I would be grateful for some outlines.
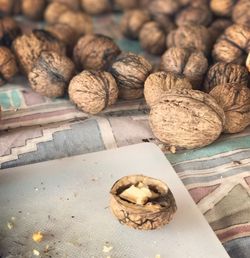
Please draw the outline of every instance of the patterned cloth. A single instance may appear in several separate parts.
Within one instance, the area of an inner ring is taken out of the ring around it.
[[[148,110],[143,100],[133,101],[121,101],[98,116],[90,117],[76,109],[66,98],[53,100],[40,96],[31,90],[22,78],[18,78],[10,84],[0,88],[0,104],[3,110],[2,119],[0,126],[0,168],[6,168],[54,159],[124,146],[144,142],[153,142],[163,147],[160,143],[156,141],[149,127],[147,117]],[[202,149],[183,151],[174,154],[168,153],[163,149],[181,179],[231,257],[240,258],[250,258],[250,252],[250,131],[250,127],[241,133],[233,135],[224,135],[213,144]],[[96,31],[109,35],[117,40],[122,49],[144,54],[136,41],[123,40],[117,29],[117,16],[104,16],[96,20]],[[147,56],[152,62],[157,63],[157,59]]]

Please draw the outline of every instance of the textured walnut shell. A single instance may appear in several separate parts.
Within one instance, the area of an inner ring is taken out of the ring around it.
[[[172,31],[168,34],[167,40],[167,44],[168,48],[173,47],[181,47],[204,52],[207,56],[211,48],[211,40],[209,32],[209,30],[205,27],[201,25],[184,25],[186,26],[181,26],[177,29]]]
[[[192,89],[192,85],[190,84],[189,80],[182,76],[167,72],[158,72],[151,74],[146,80],[144,86],[144,95],[147,103],[150,107],[159,102],[159,101],[166,91],[170,91],[174,89]]]
[[[133,39],[137,39],[139,35],[139,33],[144,24],[150,20],[150,17],[147,11],[138,9],[136,9],[134,10],[126,11],[123,16],[120,24],[121,31],[125,37]]]
[[[236,24],[234,24],[226,29],[224,33],[219,38],[214,46],[212,54],[215,61],[219,62],[218,61],[230,63],[242,64],[245,62],[246,54],[250,49],[250,27],[245,26]]]
[[[171,191],[165,183],[159,180],[141,175],[133,175],[124,177],[117,181],[112,187],[110,193],[111,194],[110,205],[111,210],[114,215],[119,221],[119,222],[135,229],[144,230],[151,230],[160,228],[167,224],[172,220],[175,213],[177,209],[176,203],[173,195]],[[134,184],[134,185],[140,182],[142,182],[150,188],[160,194],[161,196],[145,205],[138,205],[122,199],[119,195],[122,191]]]
[[[21,0],[0,0],[0,14],[8,15],[13,14],[19,14],[20,12],[20,10]]]
[[[207,59],[202,52],[198,51],[190,51],[189,49],[173,47],[167,50],[163,55],[161,59],[161,69],[168,72],[172,72],[180,75],[184,75],[190,81],[193,86],[193,88],[197,89],[201,87],[201,84],[204,78],[204,76],[207,71],[208,67],[208,63]]]
[[[123,10],[134,9],[139,7],[140,1],[138,0],[114,0],[114,2],[118,7],[119,8]]]
[[[45,21],[49,24],[53,24],[57,23],[60,16],[65,12],[69,10],[70,10],[68,6],[64,4],[56,2],[51,2],[47,7],[45,11],[44,16]]]
[[[100,112],[107,107],[115,103],[118,97],[118,90],[117,85],[114,78],[110,73],[106,72],[88,71],[86,70],[74,77],[71,81],[69,87],[69,94],[71,101],[75,103],[82,111],[92,114],[96,114]]]
[[[174,15],[181,7],[181,5],[179,1],[173,0],[153,0],[155,1],[151,1],[148,7],[149,12],[153,15],[159,13],[166,15]]]
[[[121,52],[119,48],[114,41],[110,38],[106,36],[97,34],[93,35],[89,34],[79,39],[74,49],[74,60],[77,65],[79,69],[102,70],[107,69],[111,63]]]
[[[232,21],[229,19],[225,19],[222,18],[214,20],[212,24],[210,25],[209,30],[210,34],[212,38],[212,41],[215,42],[219,36],[221,36],[225,30],[226,29],[230,26],[232,25]]]
[[[150,73],[152,69],[151,65],[144,57],[131,53],[123,53],[116,59],[111,68],[111,72],[115,79],[119,88],[119,97],[125,99],[134,99],[139,98],[143,96],[143,91],[144,83],[146,79]],[[125,92],[125,94],[122,93]],[[130,90],[130,95],[129,93]]]
[[[209,94],[214,97],[219,105],[223,108],[225,113],[226,119],[225,127],[224,128],[224,132],[229,133],[237,133],[243,131],[246,127],[250,125],[250,89],[243,85],[235,83],[229,84],[222,84],[215,87]]]
[[[81,4],[83,9],[88,13],[93,15],[105,13],[111,11],[112,7],[111,2],[110,0],[81,0]]]
[[[231,16],[232,11],[235,4],[235,0],[211,0],[210,3],[210,7],[211,9],[216,15],[221,16]]]
[[[178,148],[183,148],[190,149],[199,148],[210,144],[216,140],[220,135],[223,129],[225,122],[225,118],[224,111],[210,95],[200,91],[183,89],[182,90],[178,90],[167,92],[164,95],[158,103],[152,106],[149,118],[149,122],[154,135],[161,141],[171,146],[174,146]]]
[[[233,21],[238,24],[247,25],[245,26],[250,26],[250,1],[248,0],[239,0],[236,4],[233,10],[232,17]]]
[[[12,53],[8,48],[4,47],[0,47],[0,86],[4,84],[6,82],[12,79],[13,77],[17,72],[17,66],[14,55]]]
[[[61,3],[66,5],[71,9],[75,11],[77,11],[81,9],[80,0],[53,0],[53,2]]]
[[[207,92],[211,91],[214,87],[221,84],[232,83],[236,83],[241,84],[247,86],[248,82],[248,72],[246,68],[242,66],[235,64],[230,64],[219,62],[210,67],[210,68],[206,76],[205,83],[204,85]]]
[[[16,38],[12,45],[14,52],[17,57],[21,67],[24,73],[27,74],[29,73],[40,55],[42,51],[54,51],[58,53],[63,55],[65,52],[65,47],[63,43],[61,42],[55,37],[50,33],[44,30],[33,30],[32,34],[26,35],[21,36],[17,38]]]
[[[46,0],[21,0],[21,10],[23,15],[31,19],[36,20],[40,20],[42,17],[43,19],[43,15],[46,5]]]
[[[68,58],[55,52],[43,51],[31,71],[28,75],[29,82],[33,90],[44,96],[50,97],[54,98],[63,96],[65,92],[69,82],[74,75],[75,69],[73,62]]]

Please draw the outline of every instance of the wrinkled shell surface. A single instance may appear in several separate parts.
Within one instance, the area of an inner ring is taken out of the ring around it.
[[[163,98],[159,102],[159,103],[152,106],[149,118],[149,122],[152,130],[155,136],[164,143],[179,148],[193,149],[202,147],[210,144],[218,138],[222,132],[225,121],[224,111],[211,96],[203,92],[199,91],[182,89],[165,93]]]
[[[111,74],[106,72],[86,71],[86,70],[74,77],[71,81],[69,87],[69,94],[71,101],[75,103],[78,107],[78,108],[87,113],[96,114],[100,112],[108,106],[114,104],[118,97],[118,89],[115,80]]]
[[[205,81],[205,89],[207,92],[211,91],[214,87],[221,84],[232,83],[238,83],[247,86],[248,82],[248,73],[246,68],[242,66],[235,64],[229,64],[220,62],[215,64],[209,69]]]
[[[40,56],[28,76],[30,84],[33,90],[44,96],[51,97],[53,98],[63,96],[70,80],[74,76],[75,68],[73,62],[68,58],[55,52],[50,52],[44,51]]]
[[[243,131],[250,123],[250,89],[245,86],[235,83],[237,84],[224,84],[216,86],[209,94],[214,97],[218,104],[224,109],[226,118],[226,124],[225,122],[224,132],[229,133],[235,133]]]
[[[216,15],[221,16],[230,16],[232,12],[233,8],[235,4],[235,0],[211,0],[210,3],[210,7],[211,9]]]
[[[174,89],[192,89],[192,85],[190,84],[189,80],[182,76],[167,72],[158,72],[151,74],[146,80],[144,86],[144,95],[147,103],[150,107],[159,102],[161,98],[164,94],[166,91],[170,91]]]
[[[151,230],[160,228],[169,223],[173,218],[173,216],[177,209],[176,203],[173,195],[171,191],[165,183],[159,180],[152,178],[140,175],[135,175],[133,176],[127,176],[122,178],[115,183],[112,187],[110,192],[111,196],[110,203],[110,207],[112,212],[119,221],[120,223],[136,229],[143,230]],[[122,199],[119,195],[121,191],[129,187],[143,181],[143,184],[148,185],[152,189],[157,191],[160,195],[160,197],[152,201],[150,205],[138,205]]]
[[[61,3],[55,2],[51,2],[47,7],[45,11],[44,17],[46,22],[49,24],[53,24],[57,23],[60,16],[65,12],[69,10],[69,7],[66,5]]]
[[[250,1],[248,0],[239,0],[236,4],[233,10],[232,17],[233,21],[238,24],[247,25],[245,26],[250,26]]]
[[[173,15],[179,10],[181,6],[179,2],[180,1],[172,0],[155,0],[150,2],[148,9],[152,15],[159,13],[161,13],[165,15]]]
[[[22,0],[21,3],[21,10],[23,15],[31,19],[38,20],[42,18],[43,16],[44,11],[46,6],[46,0]]]
[[[87,13],[92,14],[99,14],[107,12],[111,10],[112,8],[111,1],[109,0],[81,0],[81,3],[82,7]]]

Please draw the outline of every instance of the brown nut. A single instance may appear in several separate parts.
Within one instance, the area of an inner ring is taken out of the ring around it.
[[[43,18],[43,14],[46,6],[46,0],[21,0],[21,10],[23,15],[31,19],[35,20],[39,20]]]
[[[138,0],[114,0],[114,4],[118,6],[118,8],[119,8],[123,10],[134,9],[139,7],[140,3],[140,1]]]
[[[237,133],[243,131],[246,127],[250,125],[250,89],[244,85],[236,83],[231,83],[229,84],[223,84],[219,85],[212,89],[210,95],[214,97],[217,102],[223,109],[225,113],[226,118],[226,122],[224,128],[224,132],[229,133]]]
[[[249,72],[250,72],[250,52],[249,52],[246,62],[246,66]]]
[[[154,135],[161,141],[171,146],[174,146],[178,148],[183,148],[190,149],[199,148],[210,144],[216,140],[220,135],[223,129],[225,122],[225,115],[223,110],[211,96],[201,91],[183,89],[181,90],[173,90],[165,93],[159,102],[151,107],[151,110],[149,118],[149,122]]]
[[[29,82],[33,90],[42,95],[53,98],[63,96],[68,86],[69,82],[74,75],[75,69],[73,62],[68,58],[55,52],[47,51],[43,51],[37,61],[34,65],[31,71],[28,75]]]
[[[59,17],[65,12],[71,9],[66,5],[58,2],[51,2],[47,7],[44,14],[45,21],[50,24],[54,24],[58,22]]]
[[[221,84],[232,83],[236,83],[241,84],[247,86],[248,82],[248,73],[247,69],[243,66],[242,66],[235,64],[229,64],[220,62],[215,64],[209,69],[209,70],[206,76],[205,82],[204,86],[206,91],[209,92],[216,86]]]
[[[111,1],[109,0],[81,0],[81,3],[82,7],[87,13],[95,15],[105,13],[111,11],[112,7]]]
[[[20,7],[21,3],[20,0],[0,0],[0,14],[8,15],[15,14],[19,14],[20,12]]]
[[[115,80],[111,74],[107,72],[97,71],[89,71],[85,70],[73,78],[70,83],[69,88],[69,94],[71,101],[75,103],[79,109],[87,113],[96,114],[100,112],[107,107],[115,103],[118,97],[118,89]]]
[[[17,72],[18,71],[17,66],[14,55],[12,53],[8,48],[4,47],[0,47],[0,86],[2,85],[13,78],[13,77]]]
[[[231,16],[232,11],[234,7],[236,1],[234,0],[211,0],[210,3],[210,7],[211,9],[216,15],[221,16]]]
[[[144,95],[147,103],[149,107],[150,107],[159,102],[161,98],[164,94],[166,91],[170,91],[174,89],[192,89],[192,85],[190,83],[188,79],[187,79],[183,76],[177,75],[173,73],[167,72],[155,72],[157,73],[150,74],[148,78],[146,80],[144,86]]]
[[[232,18],[235,23],[245,25],[250,27],[250,1],[248,0],[239,0],[236,4],[233,10],[232,17]]]
[[[80,0],[51,0],[54,2],[60,3],[66,5],[71,9],[75,11],[77,11],[81,9]]]
[[[250,49],[250,27],[245,26],[241,25],[235,24],[226,29],[225,31],[217,41],[213,48],[213,52],[212,53],[213,57],[216,62],[224,62],[231,63],[242,64],[244,63],[246,58],[246,54]]]
[[[200,88],[203,80],[208,68],[208,63],[207,59],[202,52],[198,51],[190,51],[189,49],[173,47],[167,50],[163,55],[161,59],[161,69],[168,72],[172,72],[180,75],[184,75],[191,83],[194,89]]]
[[[181,7],[181,3],[179,1],[175,0],[153,0],[155,1],[151,1],[148,7],[149,12],[153,15],[158,14],[170,15],[174,15]]]
[[[134,10],[126,11],[123,16],[121,20],[120,28],[123,35],[127,37],[127,38],[136,39],[139,37],[139,33],[141,29],[146,22],[150,21],[150,17],[147,11],[138,9],[136,9]]]
[[[65,47],[62,42],[61,42],[55,37],[50,33],[44,30],[33,30],[32,34],[26,35],[21,36],[17,38],[16,38],[12,45],[13,49],[14,52],[17,57],[21,67],[24,73],[27,74],[29,73],[39,57],[42,51],[54,51],[60,54],[64,55],[65,51]]]
[[[3,17],[5,18],[0,18],[0,46],[4,46],[11,47],[13,41],[17,36],[21,35],[21,30],[17,23],[13,18],[9,17]]]
[[[122,53],[116,60],[113,64],[111,68],[111,72],[115,79],[119,88],[119,97],[123,99],[135,99],[143,97],[143,91],[144,83],[146,79],[150,73],[152,69],[151,65],[144,57],[131,53]]]
[[[214,20],[212,24],[210,25],[209,30],[211,37],[213,42],[217,42],[216,41],[227,28],[232,25],[232,21],[229,19],[225,19],[222,18]]]
[[[209,32],[209,30],[205,27],[201,25],[184,25],[186,26],[181,26],[177,29],[172,31],[168,34],[167,40],[167,44],[168,48],[172,47],[176,47],[187,48],[193,50],[201,51],[205,53],[207,56],[211,48],[211,40]]]
[[[103,35],[96,34],[94,35],[87,35],[80,38],[77,43],[74,49],[74,60],[80,70],[84,69],[95,70],[104,70],[108,68],[111,63],[121,52],[119,48],[112,39],[108,37]]]
[[[119,222],[135,229],[144,230],[151,230],[160,228],[167,224],[172,220],[175,213],[177,209],[176,203],[173,195],[171,191],[167,185],[162,181],[149,177],[141,175],[130,175],[132,176],[127,176],[120,179],[112,186],[110,193],[111,194],[110,205],[111,210],[114,215],[119,221]],[[133,194],[140,194],[140,184],[144,186],[144,188],[150,193],[154,193],[148,199],[147,203],[143,205],[132,202],[121,197],[122,192],[130,187],[134,187],[134,189],[139,189]],[[155,193],[156,197],[153,197]]]

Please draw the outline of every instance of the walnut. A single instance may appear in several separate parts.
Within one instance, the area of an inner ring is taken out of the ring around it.
[[[47,7],[44,14],[45,21],[50,24],[54,24],[58,22],[59,17],[65,12],[71,9],[66,5],[58,2],[51,2]]]
[[[77,11],[81,9],[80,0],[51,0],[54,2],[61,3],[66,5],[71,9],[75,11]]]
[[[110,0],[81,0],[82,7],[87,13],[92,14],[100,14],[111,11],[112,7],[111,2]]]
[[[114,3],[120,8],[124,10],[138,8],[140,4],[140,0],[114,0]]]
[[[17,23],[13,18],[9,17],[3,17],[5,18],[0,18],[0,46],[2,45],[4,46],[11,47],[12,42],[17,36],[21,35],[21,30]]]
[[[234,24],[226,29],[224,33],[219,38],[214,46],[212,54],[215,61],[220,61],[230,63],[242,64],[244,63],[246,58],[246,54],[250,49],[250,27]]]
[[[249,52],[246,62],[246,66],[249,72],[250,72],[250,52]]]
[[[219,105],[223,108],[225,113],[226,119],[225,127],[224,128],[224,132],[229,133],[235,133],[243,131],[246,127],[250,125],[250,89],[243,85],[236,83],[231,83],[227,84],[222,84],[215,87],[209,94],[214,97]]]
[[[55,98],[53,97],[59,97],[63,96],[70,80],[73,77],[75,69],[73,62],[68,58],[55,52],[49,51],[43,51],[37,61],[34,65],[31,71],[28,75],[29,82],[33,90],[44,96]]]
[[[0,14],[8,15],[15,14],[19,14],[20,12],[21,0],[0,0]]]
[[[168,72],[172,72],[180,75],[184,75],[191,83],[195,89],[201,88],[200,87],[208,68],[208,63],[207,59],[202,52],[198,51],[192,51],[188,49],[182,48],[172,47],[167,50],[163,55],[161,59],[161,69]]]
[[[172,220],[177,208],[173,194],[167,185],[162,181],[149,177],[141,175],[133,175],[131,176],[127,176],[120,179],[113,185],[110,192],[111,196],[110,203],[110,207],[112,212],[119,222],[133,228],[141,230],[149,230],[161,228]]]
[[[36,20],[40,20],[42,17],[43,19],[43,15],[46,5],[46,0],[21,0],[21,10],[23,15],[31,19]]]
[[[177,75],[173,73],[165,72],[155,72],[157,73],[152,73],[146,80],[144,86],[144,95],[147,103],[150,107],[159,102],[159,101],[166,91],[170,91],[174,89],[192,89],[192,86],[188,80],[183,76]]]
[[[210,3],[210,7],[211,9],[216,15],[221,16],[231,16],[232,11],[235,4],[235,0],[211,0]]]
[[[205,53],[207,55],[209,52],[211,48],[211,40],[209,32],[207,28],[201,25],[183,25],[185,26],[181,26],[177,29],[172,31],[168,34],[167,41],[168,48],[173,47],[179,47],[191,49],[201,51]]]
[[[151,1],[148,7],[149,12],[153,15],[158,14],[170,15],[174,15],[181,7],[181,3],[179,1],[175,0],[153,0],[155,1]]]
[[[64,54],[65,52],[65,46],[56,38],[50,33],[44,30],[39,30],[35,29],[31,34],[21,36],[15,39],[15,40],[12,45],[13,49],[14,52],[17,57],[21,67],[24,73],[27,74],[29,73],[40,55],[42,51],[54,51],[59,53],[60,54]]]
[[[152,19],[157,22],[166,33],[166,34],[170,32],[171,30],[176,29],[176,25],[175,25],[170,17],[166,15],[160,13],[156,13],[158,14],[151,15]]]
[[[119,48],[112,39],[106,36],[97,34],[93,35],[89,34],[79,39],[74,49],[74,60],[77,65],[79,69],[102,70],[107,69],[111,63],[121,52]]]
[[[71,100],[83,111],[92,114],[96,114],[100,112],[107,107],[115,103],[118,97],[118,89],[115,80],[111,74],[107,72],[97,71],[88,71],[86,70],[74,77],[71,81],[69,87],[69,95]]]
[[[119,88],[119,97],[123,99],[135,99],[143,97],[143,91],[144,83],[146,79],[150,73],[152,69],[151,65],[144,57],[131,53],[122,53],[116,60],[113,64],[111,68],[111,74],[115,77],[117,84]]]
[[[250,1],[248,0],[239,0],[236,4],[233,10],[232,17],[233,21],[238,24],[247,25],[245,26],[250,26]]]
[[[214,87],[221,84],[232,83],[236,83],[240,84],[245,85],[247,86],[248,82],[248,72],[246,68],[242,66],[235,64],[229,64],[220,62],[215,64],[209,69],[209,70],[206,76],[205,83],[204,85],[207,92],[211,91]]]
[[[138,9],[136,9],[134,10],[126,11],[123,16],[121,20],[120,28],[123,35],[127,37],[127,38],[136,39],[139,37],[139,33],[141,29],[146,22],[150,21],[150,17],[147,11]]]
[[[212,24],[210,25],[209,30],[211,37],[213,42],[215,42],[220,35],[225,31],[225,29],[232,25],[232,21],[228,19],[225,19],[222,18],[214,20]]]
[[[199,148],[210,144],[216,140],[220,135],[223,129],[225,122],[225,115],[223,110],[211,96],[201,91],[184,89],[180,90],[173,90],[169,92],[166,92],[159,102],[152,106],[149,118],[150,125],[153,132],[156,137],[163,142],[171,146],[174,146],[178,148],[183,148],[190,149]]]
[[[0,86],[4,84],[6,82],[12,79],[13,77],[17,72],[17,66],[14,55],[12,53],[8,48],[4,47],[0,47]]]

